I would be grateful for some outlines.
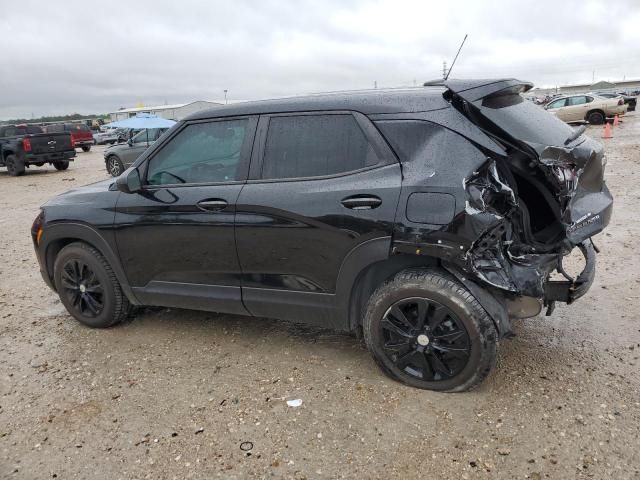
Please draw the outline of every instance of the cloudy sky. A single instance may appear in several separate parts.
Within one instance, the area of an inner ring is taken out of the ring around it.
[[[479,1],[326,0],[322,1],[251,0],[217,1],[99,1],[33,2],[21,0],[4,9],[0,18],[0,119],[51,114],[109,112],[121,107],[222,99],[226,88],[231,101],[346,89],[411,85],[442,76],[442,60],[451,61],[465,33],[470,35],[451,77],[516,77],[532,81],[539,87],[605,79],[640,78],[640,4],[639,0],[549,1],[516,2],[511,0]]]

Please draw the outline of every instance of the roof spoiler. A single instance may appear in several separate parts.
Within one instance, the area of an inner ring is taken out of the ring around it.
[[[423,86],[443,86],[453,93],[458,95],[469,102],[474,102],[491,95],[506,90],[510,93],[519,93],[528,91],[533,87],[533,83],[514,79],[473,79],[465,80],[451,79],[447,80],[441,79],[424,82]]]

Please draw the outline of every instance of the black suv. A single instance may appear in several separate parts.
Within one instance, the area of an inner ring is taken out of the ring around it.
[[[91,327],[108,327],[126,318],[131,305],[167,306],[284,319],[361,333],[375,360],[387,374],[415,387],[458,392],[480,384],[495,364],[497,339],[511,334],[510,319],[536,316],[545,305],[550,315],[556,301],[570,303],[586,293],[595,275],[595,248],[590,238],[609,223],[613,200],[603,180],[605,160],[602,146],[520,96],[533,85],[512,80],[453,81],[412,89],[343,93],[229,105],[193,115],[177,124],[114,182],[109,180],[66,192],[46,204],[32,226],[32,235],[44,280],[56,291],[72,316]],[[566,273],[561,260],[576,247],[585,257],[585,269],[574,279]]]

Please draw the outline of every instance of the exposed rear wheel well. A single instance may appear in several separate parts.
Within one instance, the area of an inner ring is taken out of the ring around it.
[[[437,266],[439,263],[437,259],[433,257],[412,255],[394,255],[385,260],[372,264],[359,274],[352,288],[350,297],[349,310],[349,326],[351,331],[359,331],[362,325],[363,320],[363,316],[366,311],[369,299],[375,290],[384,282],[402,270],[413,267],[430,267]]]

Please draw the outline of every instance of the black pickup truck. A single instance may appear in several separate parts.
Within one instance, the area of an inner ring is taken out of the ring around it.
[[[25,168],[32,165],[41,166],[47,163],[51,164],[58,170],[66,170],[76,154],[72,138],[69,133],[44,133],[41,127],[30,125],[9,125],[0,127],[0,167],[6,167],[10,176],[18,176],[24,174]]]

